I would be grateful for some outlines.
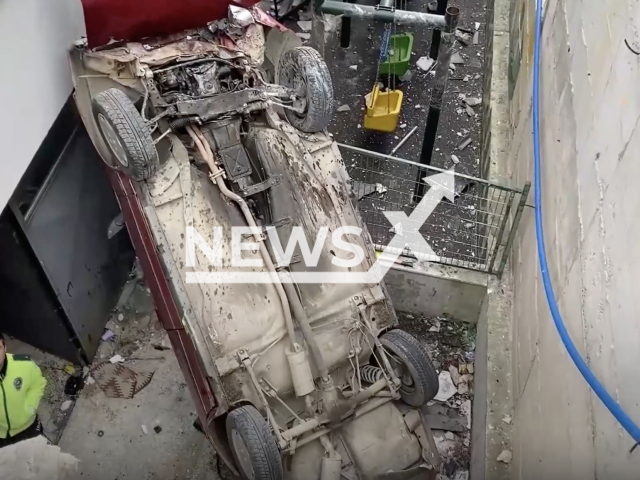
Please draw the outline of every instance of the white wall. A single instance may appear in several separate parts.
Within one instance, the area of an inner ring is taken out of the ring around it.
[[[543,32],[541,97],[544,223],[551,274],[557,299],[570,334],[597,376],[637,423],[640,418],[640,57],[628,50],[625,39],[640,52],[640,0],[547,0]],[[548,312],[537,263],[532,210],[524,216],[512,259],[515,284],[513,319],[515,411],[512,474],[513,479],[636,479],[640,477],[640,453],[628,454],[633,442],[588,388],[564,350]],[[512,53],[523,52],[513,56],[510,67],[519,72],[511,101],[512,159],[518,183],[532,179],[531,94],[534,0],[512,0]]]
[[[0,206],[4,206],[10,197],[40,144],[72,90],[71,77],[66,52],[75,40],[84,34],[84,21],[80,0],[0,0]]]

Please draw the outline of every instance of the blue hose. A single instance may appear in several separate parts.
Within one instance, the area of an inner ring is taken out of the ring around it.
[[[536,0],[536,25],[533,72],[533,132],[534,150],[535,214],[537,248],[544,287],[550,310],[556,327],[563,343],[572,360],[591,388],[616,419],[634,440],[636,444],[640,443],[640,429],[607,391],[589,368],[572,341],[562,319],[555,297],[552,286],[547,262],[543,231],[541,181],[540,128],[539,105],[540,59],[543,7],[542,0]]]

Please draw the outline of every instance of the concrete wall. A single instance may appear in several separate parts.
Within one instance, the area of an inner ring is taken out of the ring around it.
[[[640,132],[640,58],[624,42],[640,53],[640,2],[636,0],[545,0],[541,93],[544,227],[551,274],[557,299],[571,336],[599,379],[635,420],[640,423],[640,383],[637,378],[640,355],[640,197],[638,193]],[[529,208],[524,217],[512,257],[514,282],[513,333],[513,369],[515,405],[512,474],[513,479],[632,479],[640,476],[640,453],[628,454],[633,443],[589,389],[567,355],[550,317],[537,265],[533,212]],[[518,184],[532,179],[531,94],[533,48],[534,2],[529,0],[511,0],[509,81],[511,142],[511,165]]]
[[[84,21],[80,0],[0,0],[0,62],[2,72],[0,76],[0,91],[2,95],[2,107],[0,111],[0,144],[2,148],[0,155],[0,207],[3,208],[72,90],[70,71],[66,53],[68,49],[84,32]]]

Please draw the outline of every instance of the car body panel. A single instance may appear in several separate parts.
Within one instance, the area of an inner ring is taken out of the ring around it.
[[[162,36],[189,29],[204,26],[210,21],[226,18],[229,5],[235,5],[245,7],[252,7],[259,0],[183,0],[178,2],[174,0],[82,0],[88,43],[91,48],[107,44],[111,41],[136,40],[147,37]]]

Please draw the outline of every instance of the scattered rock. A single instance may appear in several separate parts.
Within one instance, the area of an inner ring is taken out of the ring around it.
[[[141,425],[141,428],[144,434],[144,435],[148,435],[148,430],[146,426],[145,425]]]
[[[459,164],[460,162],[459,158],[455,155],[451,155],[451,159],[454,164]]]
[[[479,42],[479,31],[476,30],[473,35],[472,43],[475,45],[477,45]]]
[[[86,385],[91,385],[95,383],[95,381],[92,376],[90,376],[90,375],[86,377],[85,382]]]
[[[441,325],[440,321],[436,318],[435,317],[432,321],[433,325],[429,328],[429,332],[433,332],[438,333],[440,332]]]
[[[353,71],[357,71],[358,69],[358,65],[352,65],[348,68]]]
[[[468,147],[473,141],[470,137],[466,137],[458,146],[457,148],[461,151]]]
[[[463,364],[460,364],[458,368],[459,372],[461,375],[469,373],[468,372],[466,364],[462,363]]]
[[[297,22],[302,31],[307,32],[311,31],[312,27],[312,21],[310,20],[301,20]]]
[[[510,425],[511,425],[512,421],[512,417],[508,415],[505,415],[502,420],[505,424]]]
[[[115,333],[112,331],[108,329],[107,329],[104,333],[101,338],[104,341],[110,341],[114,339],[115,337]]]
[[[467,33],[465,33],[459,30],[456,30],[456,34],[455,35],[457,40],[465,46],[469,44],[471,40],[471,36]]]
[[[512,457],[512,452],[508,450],[503,450],[497,458],[497,461],[507,464],[511,463]]]
[[[482,99],[477,97],[468,97],[464,96],[463,100],[466,104],[467,105],[473,107],[480,105],[482,103]]]
[[[399,80],[402,82],[407,82],[411,80],[413,75],[412,71],[411,70],[407,70],[403,75],[399,77]]]
[[[158,425],[154,427],[154,430],[156,434],[157,434],[161,433],[162,429],[161,426]]]
[[[473,363],[469,363],[468,365],[467,363],[467,369],[470,374],[474,374],[474,365]]]
[[[468,480],[469,478],[469,471],[465,470],[457,470],[453,477],[453,480]]]
[[[463,58],[461,56],[459,52],[455,52],[451,57],[451,58],[450,62],[455,65],[460,64],[464,64],[465,62]]]
[[[416,65],[419,69],[426,72],[431,70],[433,67],[435,63],[435,61],[427,56],[422,56],[424,57],[421,57],[417,60]]]
[[[445,438],[449,440],[454,440],[455,438],[455,436],[453,432],[447,431],[444,435]]]
[[[121,355],[117,354],[110,358],[110,362],[113,364],[117,363],[121,363],[124,362],[124,358]]]
[[[465,400],[460,406],[459,410],[461,414],[465,415],[467,420],[467,428],[471,430],[471,415],[472,407],[471,400]]]
[[[63,402],[60,407],[60,411],[64,412],[68,410],[72,404],[73,403],[71,400],[67,400]]]
[[[405,317],[409,319],[412,319],[412,321],[415,317],[411,314],[405,314]]]
[[[459,394],[463,395],[469,393],[470,389],[469,385],[471,382],[474,376],[467,374],[460,376],[457,390]]]
[[[405,129],[407,126],[407,124],[405,123],[401,124],[400,127],[401,129]]]
[[[124,316],[121,312],[117,317],[118,321],[122,321],[124,320]]]
[[[454,72],[456,69],[455,65],[452,63],[450,63],[449,67],[452,72]]]
[[[448,371],[444,371],[439,373],[439,389],[438,393],[435,397],[434,400],[442,402],[446,401],[454,395],[457,391],[456,387],[452,380],[451,375]]]
[[[470,81],[470,77],[469,75],[465,75],[463,79],[464,82],[468,82]]]
[[[349,106],[350,105],[344,104],[337,108],[337,111],[340,112],[347,112],[351,110]]]
[[[454,384],[454,385],[458,385],[460,380],[460,374],[458,370],[458,368],[453,365],[450,365],[448,369],[452,380]]]
[[[469,222],[465,223],[465,228],[473,228],[474,224],[475,223]]]
[[[310,33],[298,32],[295,34],[300,38],[304,40],[310,40],[311,36],[311,34]]]
[[[475,117],[475,112],[473,108],[467,105],[466,110],[467,115],[470,117]]]
[[[418,104],[414,106],[415,109],[419,109],[423,107],[419,104]]]

